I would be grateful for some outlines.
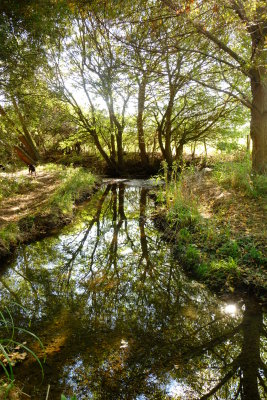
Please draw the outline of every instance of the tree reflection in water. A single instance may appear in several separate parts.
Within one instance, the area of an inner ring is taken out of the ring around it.
[[[33,360],[28,359],[16,372],[17,379],[25,384],[23,389],[34,398],[44,398],[47,384],[51,384],[51,399],[58,399],[60,392],[76,393],[78,399],[240,399],[251,400],[264,399],[266,394],[266,371],[264,347],[266,343],[266,329],[261,308],[254,299],[241,299],[237,304],[237,312],[232,314],[223,313],[223,303],[199,284],[186,278],[172,256],[168,245],[162,241],[150,218],[153,207],[147,187],[126,187],[120,183],[108,186],[99,192],[89,204],[81,210],[74,224],[63,231],[60,236],[47,239],[20,249],[15,261],[7,267],[0,280],[2,308],[7,304],[14,314],[15,323],[23,326],[26,316],[31,318],[31,330],[40,336],[47,348],[47,361],[45,365],[45,380],[40,385],[40,373]]]

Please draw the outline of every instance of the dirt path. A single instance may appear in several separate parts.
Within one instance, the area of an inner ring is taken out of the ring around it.
[[[0,202],[0,227],[8,223],[15,222],[29,214],[35,213],[47,200],[55,190],[59,182],[56,178],[55,174],[40,169],[38,172],[36,177],[28,175],[28,171],[26,169],[12,174],[2,173],[0,175],[4,177],[16,178],[25,177],[26,181],[33,184],[24,190],[23,193],[17,194],[11,197],[5,198]]]

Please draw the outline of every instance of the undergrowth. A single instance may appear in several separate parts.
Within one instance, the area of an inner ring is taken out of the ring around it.
[[[267,176],[263,175],[253,174],[251,167],[251,162],[250,157],[246,154],[241,154],[231,161],[225,161],[217,162],[214,167],[212,174],[217,183],[221,185],[226,188],[230,187],[234,189],[238,189],[246,195],[252,197],[267,196]]]
[[[84,193],[88,192],[95,183],[95,176],[89,172],[86,171],[81,168],[70,168],[58,167],[58,172],[61,178],[61,182],[59,186],[50,198],[48,202],[48,206],[52,208],[58,208],[64,213],[68,213],[72,211],[74,201],[82,197]]]
[[[212,219],[205,219],[198,210],[197,199],[191,188],[193,171],[189,169],[182,172],[178,178],[175,173],[168,181],[165,174],[165,188],[162,188],[158,197],[159,201],[165,203],[167,227],[167,233],[171,239],[175,241],[174,249],[174,253],[184,267],[189,271],[194,273],[198,278],[207,280],[216,285],[222,282],[227,285],[230,290],[233,290],[233,282],[239,282],[242,273],[256,273],[261,274],[267,265],[267,260],[261,250],[251,237],[240,234],[238,237],[232,238],[230,227],[223,224],[219,216],[216,216]],[[238,176],[238,172],[243,176],[247,170],[243,162],[234,169],[233,176],[228,176],[226,172],[217,175],[221,179],[231,183],[232,187],[235,181],[234,176]],[[239,183],[245,189],[245,178],[243,182]],[[220,169],[226,171],[228,167]],[[257,192],[260,193],[259,188]]]
[[[10,223],[0,229],[0,244],[7,249],[8,249],[14,244],[15,244],[19,237],[19,228],[17,224],[15,223]]]
[[[37,185],[36,181],[30,177],[26,176],[15,177],[11,174],[7,176],[1,176],[0,179],[0,201],[5,198],[12,196],[16,194],[22,194],[30,190],[34,190],[34,189]]]

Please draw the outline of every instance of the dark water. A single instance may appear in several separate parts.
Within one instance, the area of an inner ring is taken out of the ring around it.
[[[137,400],[156,399],[235,399],[256,400],[265,398],[266,382],[266,328],[261,307],[256,301],[250,298],[224,303],[202,285],[187,278],[173,259],[170,246],[164,242],[150,218],[154,203],[149,196],[148,186],[136,181],[133,186],[120,183],[103,187],[95,196],[92,201],[81,210],[74,223],[57,236],[20,248],[14,262],[8,266],[0,278],[1,309],[7,304],[13,316],[15,325],[28,329],[40,337],[46,349],[45,374],[43,382],[38,364],[30,357],[14,368],[16,383],[33,399],[45,399],[48,385],[50,389],[49,399],[60,399],[60,392],[68,396],[76,393],[77,399],[133,399]],[[42,358],[39,345],[28,338],[27,344]]]

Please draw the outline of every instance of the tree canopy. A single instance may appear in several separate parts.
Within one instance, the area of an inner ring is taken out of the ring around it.
[[[266,32],[267,28],[266,5],[264,1],[243,1],[225,0],[219,4],[213,1],[206,2],[165,0],[159,1],[117,1],[107,0],[103,2],[63,1],[48,1],[42,2],[1,2],[0,34],[5,44],[0,52],[1,86],[1,125],[6,132],[2,139],[6,144],[6,150],[18,138],[25,150],[32,148],[32,155],[44,157],[52,152],[61,151],[69,147],[81,151],[97,151],[109,168],[120,174],[125,170],[125,157],[131,153],[139,154],[141,164],[146,168],[151,162],[152,154],[160,154],[171,170],[173,162],[182,163],[184,146],[221,138],[227,127],[226,141],[235,136],[237,123],[241,126],[248,125],[250,112],[250,128],[253,145],[252,160],[254,170],[263,174],[266,170],[267,95],[266,90]],[[62,123],[64,117],[69,128],[60,136],[52,126]],[[49,146],[43,146],[44,141],[50,135]],[[51,121],[49,111],[54,116]]]

